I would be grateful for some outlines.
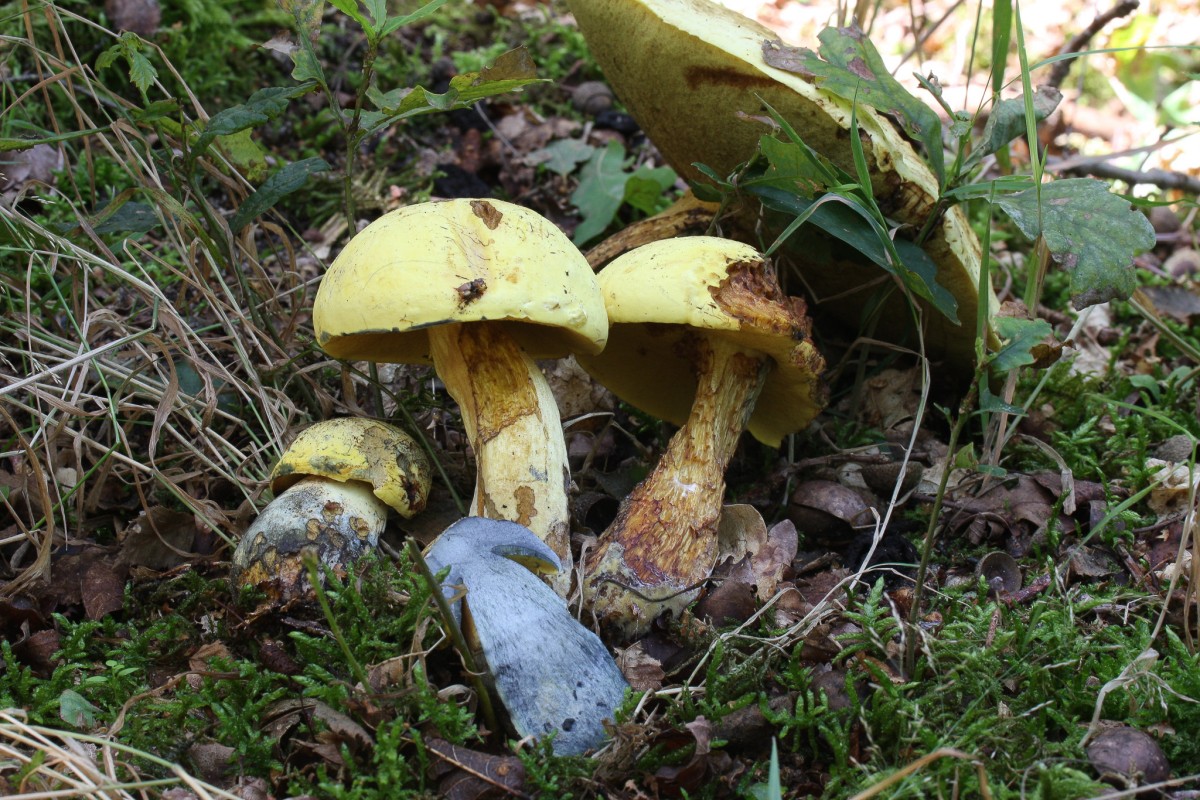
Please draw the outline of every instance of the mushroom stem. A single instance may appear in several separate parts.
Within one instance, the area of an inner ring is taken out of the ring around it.
[[[562,598],[568,594],[572,575],[567,494],[570,479],[566,449],[558,410],[548,383],[532,358],[497,324],[453,324],[430,328],[428,334],[436,371],[461,410],[464,426],[477,460],[477,479],[471,510],[473,516],[516,522],[529,528],[556,553],[565,568],[550,579],[551,586]]]
[[[766,378],[771,361],[736,344],[692,334],[688,341],[695,351],[698,387],[689,418],[673,437],[654,470],[627,496],[585,567],[585,599],[604,631],[624,640],[644,632],[655,617],[667,609],[679,613],[698,595],[698,584],[711,574],[717,551],[717,530],[725,489],[724,474]]]

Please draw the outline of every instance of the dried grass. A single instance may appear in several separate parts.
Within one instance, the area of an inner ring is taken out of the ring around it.
[[[34,219],[31,185],[0,204],[0,308],[7,309],[0,326],[0,441],[20,443],[0,456],[0,495],[9,522],[0,522],[0,578],[12,578],[0,590],[7,595],[49,576],[49,549],[88,535],[92,519],[116,527],[158,504],[179,504],[194,513],[197,522],[229,540],[239,532],[261,494],[262,483],[290,430],[335,408],[334,398],[317,383],[326,362],[298,336],[318,271],[314,259],[294,247],[300,236],[265,221],[235,236],[224,222],[221,208],[235,208],[248,192],[248,183],[214,149],[198,158],[194,177],[161,155],[186,148],[175,125],[138,123],[127,101],[109,91],[72,49],[70,31],[86,30],[115,40],[114,34],[52,5],[24,13],[25,38],[5,38],[24,74],[37,80],[4,111],[35,103],[20,116],[46,119],[56,132],[99,129],[100,133],[56,143],[71,174],[37,194],[50,197],[64,224],[51,228]],[[131,199],[154,220],[149,232],[118,238],[100,233],[112,207]],[[111,199],[96,178],[99,159],[122,170],[118,180],[132,186]],[[207,119],[203,107],[185,90],[179,115],[187,122]],[[169,90],[156,84],[148,100],[171,98]],[[185,85],[176,73],[169,82]]]
[[[157,796],[170,789],[182,790],[198,800],[225,798],[236,800],[237,796],[212,786],[186,773],[181,767],[146,753],[97,737],[28,724],[22,711],[0,711],[0,791],[12,800],[48,800],[52,798],[96,798],[100,800],[134,800],[152,792]],[[172,777],[160,778],[142,777],[151,767],[155,773],[168,772]]]

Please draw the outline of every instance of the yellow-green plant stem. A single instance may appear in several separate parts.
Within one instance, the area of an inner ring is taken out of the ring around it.
[[[455,619],[439,583],[423,557],[415,540],[410,538],[407,543],[411,559],[430,588],[432,596],[439,610],[444,626],[459,653],[479,700],[480,708],[486,727],[492,731],[500,730],[489,693],[482,679],[483,672],[478,666],[473,656],[471,649]]]

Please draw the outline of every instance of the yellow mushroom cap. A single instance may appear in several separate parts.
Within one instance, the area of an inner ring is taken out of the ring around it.
[[[318,476],[341,482],[360,481],[370,485],[375,496],[408,519],[425,507],[431,483],[431,466],[425,454],[411,437],[392,425],[364,418],[339,418],[316,423],[302,431],[283,454],[272,473],[271,488],[277,496],[305,477]]]
[[[355,236],[330,267],[315,298],[313,317],[316,340],[327,353],[342,359],[400,363],[431,363],[427,328],[447,323],[500,322],[533,358],[559,357],[570,352],[597,352],[605,346],[607,319],[594,274],[583,255],[557,227],[534,211],[504,201],[460,199],[409,206],[384,215]]]
[[[713,237],[698,236],[658,241],[632,250],[609,264],[598,276],[610,319],[609,343],[601,355],[577,356],[582,366],[621,398],[648,413],[681,425],[689,415],[697,386],[688,340],[692,333],[720,337],[771,358],[774,362],[747,427],[754,436],[768,445],[777,446],[783,436],[807,425],[825,404],[826,390],[819,378],[825,363],[811,342],[809,321],[803,300],[784,296],[763,257],[750,245]]]

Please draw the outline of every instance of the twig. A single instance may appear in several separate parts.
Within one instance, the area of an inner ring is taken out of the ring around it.
[[[1164,189],[1177,189],[1195,195],[1200,195],[1200,180],[1182,173],[1156,169],[1139,171],[1122,168],[1102,160],[1078,162],[1065,169],[1061,170],[1063,174],[1086,175],[1123,181],[1129,185],[1142,184],[1152,185]]]
[[[1109,10],[1097,16],[1087,28],[1073,37],[1061,48],[1058,55],[1062,55],[1080,52],[1098,32],[1111,21],[1129,15],[1139,7],[1139,0],[1124,0]],[[1065,59],[1055,63],[1052,68],[1048,79],[1047,84],[1056,88],[1060,88],[1070,69],[1073,59]]]

